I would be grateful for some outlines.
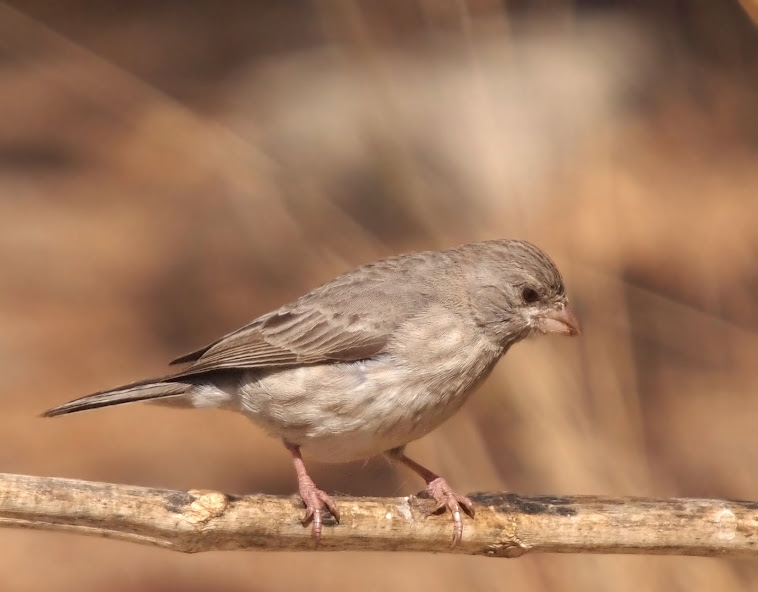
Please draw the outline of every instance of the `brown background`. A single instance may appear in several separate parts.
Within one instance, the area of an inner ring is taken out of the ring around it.
[[[586,330],[580,340],[534,340],[515,347],[461,414],[409,450],[464,491],[506,489],[524,493],[712,496],[758,500],[758,111],[758,34],[736,2],[516,2],[433,0],[377,2],[134,2],[37,0],[0,7],[0,470],[169,487],[292,493],[296,481],[285,450],[241,417],[214,411],[183,412],[138,405],[43,421],[37,413],[78,395],[165,371],[164,362],[265,312],[353,265],[390,253],[514,235],[540,244],[558,260]],[[424,555],[219,553],[193,556],[62,534],[0,530],[0,585],[3,590],[229,591],[334,590],[755,590],[758,568],[754,563],[685,558],[534,556],[512,561]],[[345,466],[312,466],[314,477],[328,491],[384,495],[416,492],[422,485],[414,476],[376,460]]]

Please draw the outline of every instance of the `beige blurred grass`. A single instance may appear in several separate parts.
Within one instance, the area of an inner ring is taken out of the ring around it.
[[[295,480],[285,451],[242,418],[219,412],[181,412],[145,406],[109,409],[49,422],[35,416],[45,408],[86,392],[166,370],[163,362],[282,303],[348,267],[385,254],[497,236],[523,236],[547,248],[559,262],[586,328],[581,340],[531,341],[515,348],[461,414],[409,450],[464,490],[507,489],[521,492],[638,495],[702,495],[758,499],[756,413],[758,201],[752,81],[707,69],[682,48],[650,59],[660,38],[633,21],[564,22],[522,27],[485,2],[466,5],[481,22],[423,3],[425,16],[446,31],[386,49],[394,24],[367,22],[356,36],[356,14],[319,5],[332,44],[253,60],[207,94],[215,100],[202,114],[111,62],[6,8],[0,12],[0,47],[9,58],[0,70],[0,109],[6,116],[0,136],[0,386],[5,412],[0,419],[2,471],[66,476],[170,487],[292,492]],[[0,577],[6,590],[350,590],[354,589],[519,590],[753,590],[758,574],[748,563],[679,558],[545,556],[508,561],[417,555],[212,554],[191,558],[112,542],[54,534],[0,531]],[[318,483],[329,490],[390,495],[419,490],[417,478],[377,460],[343,467],[313,466]]]

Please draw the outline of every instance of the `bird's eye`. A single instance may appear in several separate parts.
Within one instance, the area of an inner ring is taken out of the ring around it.
[[[530,304],[538,301],[540,297],[537,291],[529,287],[523,289],[521,294],[523,301]]]

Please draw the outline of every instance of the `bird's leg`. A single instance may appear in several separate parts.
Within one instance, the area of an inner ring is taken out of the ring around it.
[[[427,484],[424,495],[436,500],[437,505],[431,513],[438,513],[447,509],[451,512],[454,524],[453,539],[452,543],[454,547],[461,540],[462,532],[461,509],[472,518],[474,517],[474,509],[472,501],[467,497],[455,493],[445,479],[407,457],[404,452],[404,446],[390,450],[386,454],[391,458],[400,462],[421,476]]]
[[[318,540],[322,531],[322,513],[326,508],[339,524],[340,515],[336,505],[325,492],[317,488],[307,472],[301,455],[299,446],[284,442],[292,456],[298,480],[299,494],[306,508],[303,524],[305,526],[312,522],[312,536]]]

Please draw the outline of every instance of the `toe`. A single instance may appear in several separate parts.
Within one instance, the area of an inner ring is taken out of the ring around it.
[[[322,527],[321,510],[316,509],[313,513],[312,533],[312,537],[318,541],[321,537],[322,531]]]
[[[442,499],[443,500],[437,500],[436,506],[427,513],[430,515],[439,514],[448,510],[448,505],[446,500]]]
[[[305,515],[302,521],[303,526],[308,526],[310,523],[314,518],[314,509],[312,506],[306,505],[306,510]]]
[[[341,522],[340,521],[340,513],[336,505],[326,493],[321,492],[320,498],[323,503],[332,515],[337,523]]]
[[[461,496],[457,498],[458,503],[462,506],[463,509],[472,519],[475,515],[475,511],[473,503],[467,496]]]
[[[462,536],[462,532],[463,528],[459,513],[454,515],[453,522],[453,535],[452,537],[451,548],[455,548],[461,540]]]

